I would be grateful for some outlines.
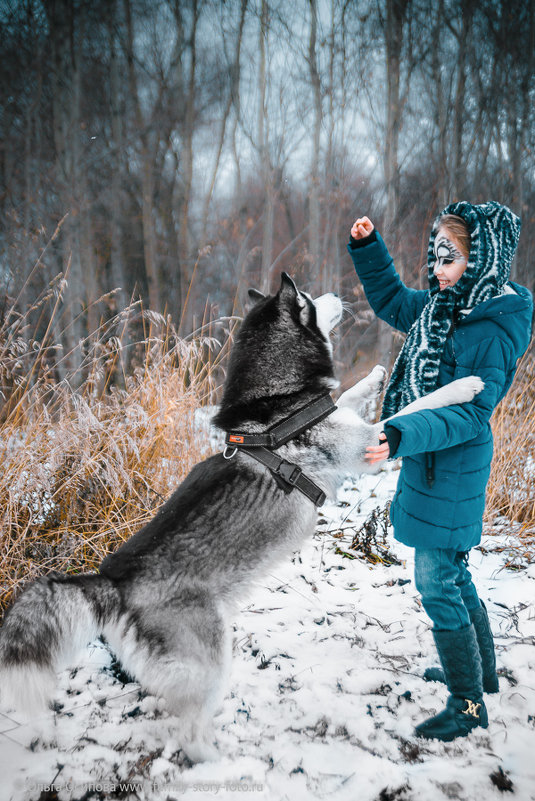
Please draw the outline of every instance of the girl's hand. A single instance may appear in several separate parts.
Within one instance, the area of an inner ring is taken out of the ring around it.
[[[356,240],[364,238],[370,235],[374,229],[374,225],[373,224],[368,217],[364,216],[356,220],[351,230],[351,236]]]
[[[383,431],[379,436],[379,440],[385,443],[378,446],[368,446],[366,449],[365,459],[368,464],[372,465],[388,458],[390,453],[388,443],[386,440],[386,436]]]

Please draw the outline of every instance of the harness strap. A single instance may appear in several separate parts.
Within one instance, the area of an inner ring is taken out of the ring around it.
[[[328,394],[312,402],[286,419],[264,432],[251,434],[238,432],[227,432],[225,441],[227,445],[239,446],[243,448],[264,447],[275,449],[302,433],[325,418],[337,408],[330,395]]]
[[[299,466],[271,452],[323,420],[337,408],[330,395],[326,394],[271,428],[265,432],[252,434],[236,432],[227,432],[225,441],[227,446],[223,455],[227,459],[231,458],[238,450],[242,450],[269,469],[278,485],[287,493],[296,488],[317,506],[322,506],[327,498],[324,491],[305,475]],[[226,456],[228,450],[233,452]]]
[[[304,474],[299,466],[282,458],[262,447],[256,447],[252,448],[247,448],[246,453],[265,466],[272,472],[276,481],[287,494],[295,488],[299,490],[317,506],[319,507],[325,504],[326,496],[323,490]]]

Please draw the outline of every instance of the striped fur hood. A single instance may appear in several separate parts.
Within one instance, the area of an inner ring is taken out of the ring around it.
[[[504,294],[520,232],[520,219],[506,207],[494,201],[479,205],[473,205],[465,201],[448,205],[435,221],[429,241],[428,256],[429,299],[422,312],[411,328],[394,366],[383,404],[382,419],[390,417],[412,401],[436,389],[442,353],[456,316],[461,310],[472,309],[492,298]],[[435,259],[434,244],[443,214],[454,214],[464,219],[470,231],[471,245],[465,271],[456,283],[441,292],[438,280],[434,274]]]
[[[439,292],[439,282],[433,272],[435,264],[434,245],[436,236],[443,215],[450,214],[460,217],[466,222],[470,233],[471,245],[466,269],[460,279],[450,290],[456,298],[455,306],[470,309],[491,297],[503,294],[504,287],[509,278],[512,263],[520,235],[521,221],[510,209],[494,201],[479,205],[473,205],[464,200],[450,205],[436,218],[430,237],[428,249],[428,275],[431,298]]]

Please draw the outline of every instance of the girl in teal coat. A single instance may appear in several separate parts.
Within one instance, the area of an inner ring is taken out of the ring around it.
[[[492,456],[492,434],[489,421],[493,411],[511,385],[518,360],[527,348],[531,337],[532,299],[528,290],[508,280],[520,230],[520,221],[509,209],[494,202],[478,205],[462,202],[447,206],[434,223],[428,249],[429,290],[408,289],[401,281],[381,237],[366,216],[355,221],[348,248],[370,304],[380,318],[407,335],[386,390],[382,418],[388,418],[410,402],[455,379],[477,374],[486,386],[470,403],[414,413],[386,422],[380,445],[367,449],[371,464],[389,457],[404,457],[391,512],[395,538],[415,548],[415,583],[433,625],[433,633],[443,670],[428,670],[426,678],[446,681],[451,693],[445,710],[416,727],[418,736],[448,740],[468,734],[474,727],[489,725],[482,691],[498,692],[494,647],[486,609],[479,599],[467,566],[469,550],[480,542],[486,489]]]

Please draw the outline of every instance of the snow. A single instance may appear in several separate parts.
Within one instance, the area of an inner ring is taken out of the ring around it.
[[[220,761],[190,766],[173,744],[174,721],[159,699],[142,694],[137,684],[120,682],[109,653],[100,642],[93,643],[80,658],[78,666],[58,677],[57,710],[30,727],[14,715],[0,715],[0,770],[3,780],[0,799],[19,801],[116,798],[162,801],[174,799],[248,798],[269,801],[332,798],[342,801],[422,801],[499,799],[507,793],[518,801],[535,800],[535,568],[505,570],[504,555],[493,550],[507,537],[483,537],[484,551],[472,550],[470,563],[476,586],[486,604],[496,638],[501,694],[486,696],[490,725],[450,744],[415,739],[413,726],[443,706],[447,695],[446,687],[420,679],[425,667],[436,663],[429,621],[414,590],[412,550],[389,539],[389,546],[401,563],[391,566],[346,558],[354,532],[377,506],[383,506],[393,496],[398,473],[391,464],[379,475],[346,480],[335,503],[325,507],[315,536],[260,582],[234,622],[234,658],[229,691],[215,725]],[[332,533],[344,529],[343,537],[333,538]],[[46,792],[53,783],[56,794]]]

